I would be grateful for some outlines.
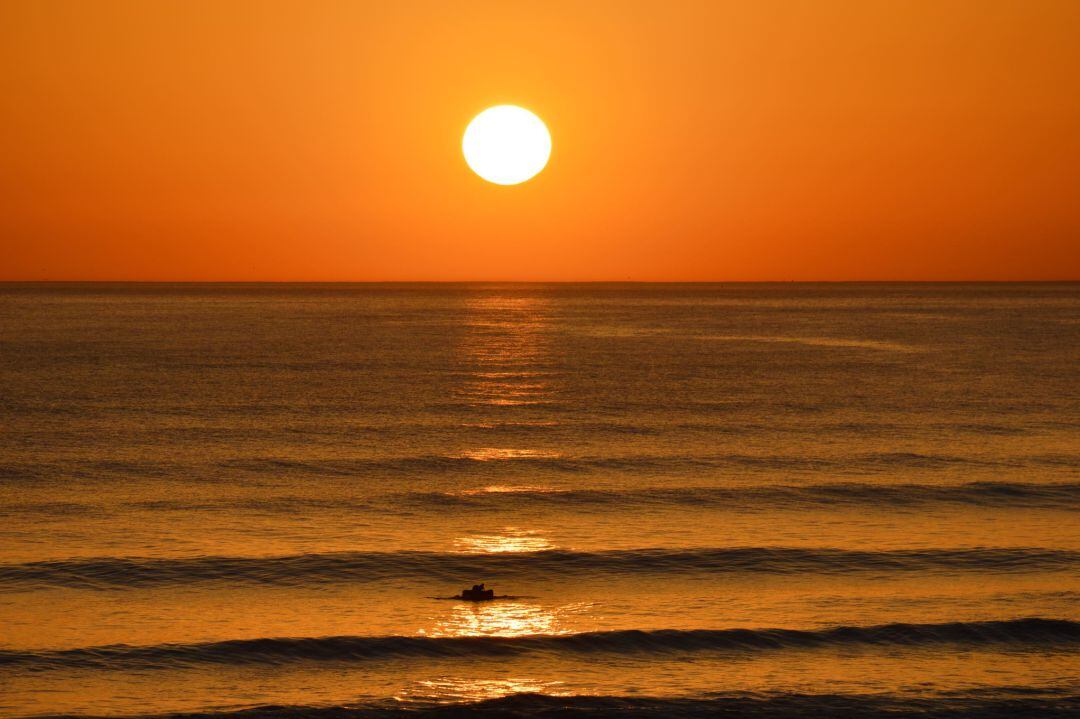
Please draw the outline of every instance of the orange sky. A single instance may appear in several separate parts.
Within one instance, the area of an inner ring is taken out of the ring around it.
[[[640,280],[1080,279],[1080,1],[834,0],[437,2],[4,0],[0,13],[0,279],[239,280]],[[536,179],[514,188],[488,184],[473,174],[461,159],[460,136],[473,114],[500,102],[524,105],[544,118],[554,136],[551,162]]]

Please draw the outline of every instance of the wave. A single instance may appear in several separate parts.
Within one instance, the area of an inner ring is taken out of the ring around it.
[[[115,645],[64,650],[32,651],[0,650],[0,667],[19,667],[37,670],[60,668],[128,669],[176,668],[207,664],[247,665],[252,664],[282,665],[300,661],[352,662],[396,658],[460,658],[498,656],[503,657],[537,653],[560,654],[612,653],[622,655],[651,655],[694,652],[751,652],[839,647],[958,645],[968,649],[999,646],[1020,649],[1074,651],[1080,647],[1080,622],[1035,618],[1017,620],[928,624],[901,623],[864,627],[846,626],[812,631],[785,629],[664,630],[622,630],[559,635],[430,637],[414,636],[295,638],[267,638],[192,644],[168,644],[145,646]]]
[[[432,492],[397,495],[386,503],[422,507],[426,505],[503,509],[524,505],[553,505],[563,508],[628,508],[665,505],[725,509],[761,509],[802,507],[809,505],[869,505],[889,507],[908,507],[941,504],[1007,508],[1080,509],[1080,483],[1047,484],[988,482],[974,482],[956,485],[833,483],[814,485],[770,485],[735,487],[686,487],[615,490],[593,489],[564,490],[534,487],[494,487],[461,492]]]
[[[520,454],[513,448],[478,448],[455,455],[421,455],[404,457],[321,459],[301,459],[281,457],[252,457],[197,464],[137,461],[77,461],[60,463],[18,462],[0,462],[0,480],[53,481],[59,478],[94,479],[116,475],[143,478],[233,475],[346,476],[368,475],[407,476],[454,473],[497,473],[501,475],[511,472],[533,475],[538,471],[568,474],[607,472],[649,472],[671,474],[708,470],[739,469],[750,471],[830,472],[856,474],[887,473],[898,469],[943,470],[964,467],[999,468],[1021,468],[1031,464],[1076,467],[1077,459],[1069,455],[1046,457],[1015,457],[1007,460],[904,452],[871,453],[837,457],[732,454],[708,455],[555,456],[541,452]],[[492,457],[487,451],[492,449],[510,454]]]
[[[0,517],[22,515],[28,512],[59,516],[98,515],[128,507],[145,510],[182,511],[249,511],[292,513],[312,511],[375,511],[383,513],[454,510],[505,511],[557,508],[566,511],[623,510],[677,508],[696,508],[735,511],[759,511],[842,506],[869,506],[892,509],[919,508],[936,505],[1010,509],[1080,510],[1080,483],[1043,484],[999,482],[974,482],[955,485],[836,483],[809,485],[764,485],[733,487],[659,487],[619,490],[597,489],[563,489],[533,486],[498,485],[453,492],[404,492],[361,498],[326,498],[295,496],[249,497],[199,501],[166,499],[141,501],[113,506],[57,501],[12,503],[0,508]]]
[[[855,572],[882,575],[905,572],[944,573],[968,572],[1005,573],[1072,570],[1080,567],[1080,552],[1037,548],[991,548],[867,551],[816,548],[748,547],[738,548],[665,549],[655,548],[587,552],[555,549],[539,551],[474,554],[447,552],[349,552],[254,558],[209,556],[188,558],[100,558],[59,560],[0,565],[0,590],[21,591],[50,586],[102,589],[185,584],[196,582],[298,586],[333,583],[353,583],[402,579],[436,580],[460,583],[481,576],[489,578],[574,576],[609,577],[621,575],[766,573],[771,574],[850,574]]]
[[[703,697],[569,696],[522,693],[484,701],[452,704],[387,702],[343,705],[259,706],[244,709],[151,715],[141,715],[140,719],[452,719],[467,717],[502,719],[572,719],[579,716],[591,719],[619,719],[630,716],[640,719],[803,719],[807,717],[844,717],[848,719],[1018,719],[1035,716],[1041,719],[1074,719],[1080,715],[1080,696],[1074,687],[1060,690],[1011,692],[988,686],[978,693],[927,697],[856,694],[821,694],[715,695]]]

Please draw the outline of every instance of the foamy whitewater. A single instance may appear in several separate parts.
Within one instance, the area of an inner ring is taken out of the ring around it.
[[[6,716],[377,717],[1077,717],[1080,713],[1080,292],[1078,284],[923,285],[7,285],[0,285],[0,713]],[[479,605],[446,599],[480,581],[510,597]]]

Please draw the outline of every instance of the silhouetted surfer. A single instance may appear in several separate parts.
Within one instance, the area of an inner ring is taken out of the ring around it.
[[[463,590],[461,596],[463,599],[478,600],[494,599],[494,590],[490,589],[485,589],[485,584],[476,584],[470,589]]]

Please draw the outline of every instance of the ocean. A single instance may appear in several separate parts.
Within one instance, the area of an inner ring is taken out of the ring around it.
[[[0,284],[0,711],[4,716],[393,717],[1080,717],[1080,284],[777,284]],[[505,598],[476,604],[448,598],[481,581]]]

